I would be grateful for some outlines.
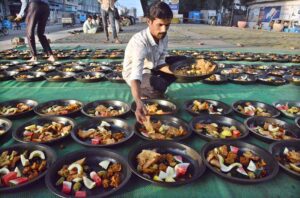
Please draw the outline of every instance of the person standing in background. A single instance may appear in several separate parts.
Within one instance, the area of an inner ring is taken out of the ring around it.
[[[115,22],[115,16],[114,12],[115,2],[117,1],[113,0],[98,0],[98,1],[101,5],[101,11],[103,26],[104,31],[106,35],[106,41],[109,41],[108,25],[108,21],[107,18],[109,19],[112,29],[113,38],[115,43],[119,44],[121,43],[119,39],[116,31]]]
[[[45,33],[45,29],[49,15],[50,15],[49,5],[49,1],[47,0],[21,0],[22,5],[20,11],[15,20],[20,21],[25,15],[25,11],[27,7],[27,12],[26,21],[27,25],[26,30],[26,34],[28,41],[28,42],[32,57],[29,61],[37,61],[37,53],[35,39],[35,28],[37,25],[37,35],[45,53],[49,56],[48,61],[54,62],[56,59],[53,54],[49,43],[47,37],[43,34]]]

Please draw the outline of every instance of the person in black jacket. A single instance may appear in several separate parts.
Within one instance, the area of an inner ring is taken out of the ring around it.
[[[26,30],[26,34],[28,41],[29,46],[32,56],[33,57],[29,60],[32,61],[37,61],[37,53],[35,39],[35,28],[37,25],[37,35],[45,53],[49,56],[48,61],[54,62],[56,59],[53,54],[50,45],[46,36],[44,35],[45,31],[46,24],[49,16],[50,15],[49,4],[48,0],[21,0],[22,4],[19,14],[17,14],[16,21],[20,21],[24,16],[26,12],[27,13],[26,20],[27,26]],[[27,7],[27,11],[24,10],[26,10]]]

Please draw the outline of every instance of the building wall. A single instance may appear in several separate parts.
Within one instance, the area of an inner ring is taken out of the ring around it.
[[[274,2],[258,3],[250,5],[249,4],[248,11],[248,26],[251,28],[260,23],[262,24],[263,29],[268,29],[270,21],[273,20],[280,20],[295,21],[299,21],[298,24],[300,21],[300,0],[295,0],[293,1],[282,1]],[[275,12],[276,9],[276,14]]]

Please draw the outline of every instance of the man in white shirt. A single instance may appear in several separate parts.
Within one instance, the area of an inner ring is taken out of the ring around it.
[[[98,27],[94,26],[93,20],[92,22],[93,18],[92,16],[88,16],[87,20],[84,22],[83,27],[83,32],[86,34],[94,34],[97,32],[97,28]]]
[[[150,6],[147,22],[148,24],[148,28],[134,35],[130,40],[126,48],[123,69],[123,77],[131,88],[132,95],[137,105],[136,111],[135,113],[137,121],[141,123],[145,120],[147,112],[141,99],[144,98],[163,98],[166,90],[169,85],[176,80],[165,61],[165,58],[167,54],[167,50],[168,40],[167,33],[173,17],[173,14],[170,8],[165,2],[157,1]]]

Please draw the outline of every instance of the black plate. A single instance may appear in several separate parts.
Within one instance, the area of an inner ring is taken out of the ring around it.
[[[78,110],[70,112],[70,113],[62,115],[57,115],[60,116],[71,116],[75,115],[80,112],[84,105],[83,104],[81,101],[75,100],[62,99],[60,100],[54,100],[39,104],[39,105],[34,108],[34,112],[39,115],[42,116],[55,116],[53,115],[48,115],[44,113],[43,112],[42,110],[51,106],[55,105],[59,105],[66,106],[66,105],[78,103],[81,107]]]
[[[233,68],[225,68],[220,71],[221,74],[224,75],[230,76],[231,75],[236,74],[240,74],[244,72],[244,69],[242,68],[237,68],[231,67]]]
[[[170,69],[177,78],[178,82],[193,82],[201,80],[206,78],[210,76],[215,73],[218,69],[218,65],[216,63],[212,62],[211,63],[216,66],[215,67],[213,71],[211,73],[203,75],[193,75],[195,76],[187,75],[182,75],[176,74],[176,70],[180,69],[181,68],[188,67],[188,68],[193,64],[195,63],[196,59],[190,58],[184,60],[176,62],[169,66]]]
[[[33,66],[23,65],[16,65],[18,66],[14,66],[7,69],[6,71],[12,71],[23,72],[28,71],[33,68],[31,67]]]
[[[238,105],[245,106],[245,103],[250,102],[255,108],[259,107],[264,109],[269,113],[271,114],[271,117],[276,117],[280,116],[280,112],[275,108],[271,105],[261,102],[257,101],[245,100],[241,100],[234,102],[232,105],[233,110],[241,117],[245,118],[249,117],[253,117],[242,113],[237,109]]]
[[[155,103],[159,105],[159,109],[160,109],[165,112],[169,112],[161,115],[168,115],[175,114],[177,112],[177,108],[175,104],[172,102],[168,100],[160,99],[142,99],[144,105],[150,104],[149,105],[155,104]],[[134,101],[131,105],[131,111],[134,112],[135,112],[136,108],[136,104]],[[160,114],[155,114],[158,115]]]
[[[299,117],[295,119],[295,123],[299,129],[300,127],[300,117]]]
[[[286,73],[287,75],[287,71],[283,69],[273,69],[268,71],[268,75],[277,76],[281,77],[285,75]]]
[[[193,116],[197,116],[203,114],[209,114],[208,111],[202,111],[197,113],[193,111],[192,111],[191,107],[192,109],[193,102],[194,100],[198,100],[200,102],[208,102],[208,103],[213,105],[217,108],[222,108],[223,110],[221,114],[218,115],[227,115],[231,113],[232,111],[231,107],[225,103],[224,103],[220,101],[208,99],[193,99],[186,101],[184,104],[184,109]]]
[[[8,133],[10,130],[12,126],[12,122],[9,120],[5,118],[0,118],[0,128],[4,130],[4,133],[2,134],[0,134],[0,137]]]
[[[114,83],[125,83],[125,80],[123,78],[121,73],[113,72],[111,73],[106,74],[106,78],[110,81]],[[114,79],[117,77],[119,77],[119,79]]]
[[[256,145],[250,144],[247,143],[242,141],[228,140],[218,140],[220,141],[215,141],[205,144],[201,150],[201,156],[204,161],[205,165],[213,172],[219,176],[230,181],[235,182],[241,184],[251,184],[265,182],[273,179],[277,174],[279,170],[279,168],[278,164],[271,154],[264,149]],[[263,178],[257,179],[250,179],[234,177],[228,176],[228,175],[217,170],[206,160],[206,157],[209,151],[217,147],[221,146],[224,145],[229,145],[237,147],[241,150],[244,151],[250,150],[251,151],[255,154],[262,158],[266,162],[269,175]]]
[[[48,144],[56,142],[61,140],[69,136],[75,129],[76,125],[75,121],[69,118],[60,116],[51,116],[47,117],[40,117],[36,119],[33,119],[25,123],[19,127],[15,130],[14,130],[12,134],[14,139],[19,142],[24,143],[28,143],[27,141],[23,140],[23,135],[24,129],[25,127],[33,124],[42,125],[47,123],[56,122],[67,124],[70,124],[72,127],[72,129],[68,135],[61,137],[57,139],[54,139],[50,141],[45,142],[41,142],[41,143],[46,144]],[[30,143],[37,144],[39,143],[32,142]]]
[[[193,131],[194,132],[204,139],[208,141],[214,140],[218,140],[220,138],[216,138],[212,137],[200,132],[196,129],[195,128],[195,124],[198,123],[203,123],[207,124],[212,123],[217,123],[218,125],[232,127],[230,126],[234,126],[241,132],[241,136],[237,138],[233,139],[235,140],[245,138],[249,133],[249,132],[245,126],[244,125],[244,124],[234,119],[228,117],[216,115],[203,115],[195,117],[194,117],[190,123],[190,127]]]
[[[269,147],[269,151],[273,156],[276,160],[277,157],[281,157],[283,154],[284,149],[287,148],[290,150],[293,149],[294,151],[294,149],[299,152],[300,150],[300,141],[279,141],[281,142],[276,142],[272,143]],[[283,164],[278,161],[279,166],[289,174],[296,177],[300,179],[300,173],[298,173],[295,171],[294,171],[287,167]]]
[[[95,72],[108,73],[112,72],[112,69],[110,67],[99,65],[95,66],[89,66],[84,69],[84,71],[89,72]]]
[[[39,104],[36,101],[28,99],[16,99],[18,100],[13,100],[2,102],[0,102],[0,107],[3,106],[11,106],[15,107],[18,103],[25,103],[25,104],[30,106],[33,108],[29,111],[28,111],[12,115],[4,116],[6,115],[1,115],[1,117],[10,118],[18,118],[23,117],[33,112],[33,109]]]
[[[79,65],[75,65],[77,66],[62,66],[57,68],[56,70],[59,72],[70,72],[77,73],[83,71],[84,67]],[[66,71],[64,70],[68,68],[74,70],[72,71]]]
[[[43,80],[45,75],[47,74],[43,72],[21,72],[23,73],[19,73],[14,76],[14,77],[16,81],[25,82],[31,82]],[[18,77],[22,75],[30,75],[34,77],[32,78],[20,78]]]
[[[165,59],[166,64],[170,65],[174,63],[180,61],[188,59],[187,58],[187,56],[177,55],[173,56],[167,56]]]
[[[203,82],[207,84],[222,84],[227,82],[228,80],[228,79],[225,75],[217,74],[213,74],[213,75],[209,77],[204,79]],[[214,75],[217,76],[221,77],[220,78],[220,80],[218,81],[212,81],[208,79]]]
[[[150,143],[145,144],[141,144],[133,149],[131,151],[128,156],[128,162],[131,169],[137,176],[149,182],[153,183],[157,185],[169,187],[174,186],[184,185],[185,184],[190,183],[196,180],[205,172],[206,168],[204,164],[203,160],[199,154],[194,150],[186,145],[174,142],[168,141],[155,141]],[[141,151],[146,149],[156,149],[158,152],[163,154],[168,153],[175,155],[179,155],[183,157],[183,161],[190,163],[188,170],[192,175],[191,178],[184,181],[172,182],[163,182],[155,181],[146,177],[137,170],[137,162],[136,157]]]
[[[106,191],[101,188],[96,189],[92,190],[89,190],[84,187],[83,188],[87,193],[87,197],[94,198],[105,197],[110,195],[114,193],[124,187],[128,182],[131,176],[131,172],[127,162],[122,156],[118,154],[113,151],[105,149],[86,149],[70,153],[66,155],[62,158],[56,161],[56,163],[51,167],[46,176],[46,185],[51,192],[57,196],[62,197],[76,197],[74,196],[68,196],[61,192],[61,187],[57,187],[55,184],[60,177],[57,173],[64,165],[70,164],[82,158],[86,157],[86,164],[91,168],[96,170],[100,170],[99,162],[105,160],[109,160],[115,162],[121,163],[122,169],[121,177],[122,182],[119,187]]]
[[[285,75],[282,77],[291,83],[293,83],[295,85],[300,86],[300,76],[286,75]]]
[[[98,82],[104,80],[105,80],[105,74],[98,72],[82,72],[77,74],[73,77],[78,81],[87,83],[90,82]],[[88,76],[86,75],[93,77],[97,77],[94,79],[88,79],[84,78],[84,76]]]
[[[243,85],[249,84],[253,84],[255,83],[257,79],[254,75],[244,74],[233,74],[235,75],[231,75],[230,74],[229,79],[232,83],[241,84],[245,84]],[[237,79],[239,78],[243,78],[241,77],[246,78],[250,80],[245,81]]]
[[[94,109],[99,105],[103,105],[108,108],[110,106],[114,107],[114,109],[116,109],[121,110],[122,106],[124,110],[124,113],[120,115],[116,116],[117,117],[123,117],[127,116],[130,111],[130,108],[128,104],[122,101],[116,100],[99,100],[97,101],[91,102],[85,105],[82,109],[82,113],[87,116],[93,118],[98,118],[101,116],[95,116],[88,114],[88,112],[90,109]]]
[[[279,141],[283,141],[281,140],[276,140],[272,138],[269,138],[260,134],[254,129],[253,130],[253,126],[264,126],[262,125],[266,122],[274,124],[277,124],[281,126],[287,131],[286,134],[293,135],[298,141],[300,138],[300,129],[298,128],[294,125],[289,124],[286,122],[278,119],[265,117],[252,117],[245,120],[244,123],[250,132],[256,137],[262,140],[263,141],[268,142]]]
[[[284,100],[280,100],[278,101],[273,103],[273,105],[276,109],[278,107],[275,107],[279,104],[282,104],[280,105],[285,104],[283,105],[288,104],[288,106],[295,106],[300,108],[300,101],[296,101]],[[294,119],[297,117],[300,117],[300,114],[296,116],[296,115],[289,114],[283,111],[278,109],[282,114],[289,118]]]
[[[192,131],[190,129],[188,124],[183,120],[174,116],[165,115],[163,116],[151,116],[150,119],[152,121],[161,121],[161,123],[167,125],[172,126],[178,128],[181,126],[187,131],[187,134],[183,136],[176,137],[168,141],[180,141],[187,138],[191,135]],[[136,135],[145,140],[149,140],[152,141],[154,140],[150,138],[143,135],[139,130],[142,126],[140,123],[136,122],[135,125],[135,129],[134,127],[135,133]]]
[[[50,73],[45,75],[46,80],[52,82],[63,82],[70,81],[74,79],[75,73],[69,72],[52,72]],[[51,78],[54,76],[59,76],[62,78],[55,79]]]
[[[85,145],[83,146],[98,147],[109,147],[119,145],[129,140],[134,134],[133,129],[127,124],[125,120],[120,119],[116,118],[96,118],[94,119],[88,120],[82,123],[77,126],[75,131],[74,132],[73,130],[71,135],[74,140],[80,144]],[[91,128],[96,128],[100,125],[103,120],[111,125],[110,129],[113,133],[118,132],[122,132],[125,134],[125,138],[121,141],[113,144],[104,145],[106,144],[100,144],[96,145],[92,144],[90,139],[85,140],[79,137],[78,134],[79,129],[86,130],[90,129]]]
[[[286,84],[287,82],[286,80],[280,77],[273,76],[267,75],[266,76],[262,76],[258,77],[258,81],[263,84],[269,85],[273,85],[277,86]],[[266,79],[270,79],[269,78],[273,80],[269,81],[264,80]]]
[[[12,76],[7,73],[9,72],[4,71],[0,71],[0,81],[4,81],[12,79]],[[16,73],[17,75],[17,72]]]
[[[55,71],[56,67],[51,65],[46,65],[48,66],[37,66],[31,69],[31,71],[38,72],[42,72],[49,73]]]
[[[55,152],[49,147],[45,145],[32,144],[28,143],[29,144],[16,144],[12,146],[4,148],[0,148],[0,153],[7,150],[7,151],[11,151],[13,150],[21,152],[27,150],[31,151],[38,150],[43,151],[45,155],[47,163],[47,169],[41,174],[37,177],[32,180],[27,182],[23,184],[18,185],[13,187],[10,187],[0,188],[0,192],[15,192],[20,189],[24,187],[27,187],[35,182],[45,176],[50,167],[51,167],[56,160],[57,157],[56,156]]]

